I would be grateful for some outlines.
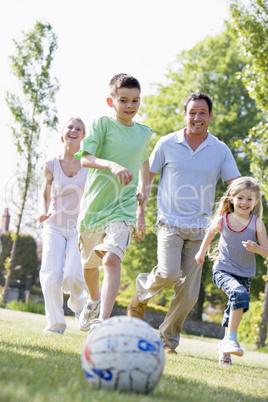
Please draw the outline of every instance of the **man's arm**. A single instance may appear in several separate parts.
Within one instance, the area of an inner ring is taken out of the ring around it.
[[[227,180],[223,183],[225,183],[229,186],[233,180],[234,180],[242,176],[239,176],[232,179],[228,180]]]

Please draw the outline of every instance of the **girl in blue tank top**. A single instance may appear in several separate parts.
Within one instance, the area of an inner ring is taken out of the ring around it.
[[[228,304],[223,317],[222,324],[225,328],[225,336],[218,346],[220,358],[218,364],[231,365],[231,354],[242,356],[244,352],[241,348],[237,340],[237,331],[242,318],[243,313],[248,310],[250,300],[249,295],[251,279],[255,274],[256,265],[255,258],[255,252],[265,258],[268,258],[268,240],[266,230],[263,221],[261,220],[263,209],[261,199],[260,189],[256,181],[250,177],[241,177],[232,181],[232,182],[218,204],[216,210],[199,251],[195,257],[196,261],[200,264],[204,262],[207,249],[217,233],[220,232],[220,237],[217,255],[211,255],[214,262],[213,269],[213,279],[218,288],[223,290],[229,298]]]

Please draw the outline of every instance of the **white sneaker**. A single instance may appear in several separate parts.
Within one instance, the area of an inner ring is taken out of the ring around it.
[[[65,327],[64,326],[60,326],[52,328],[51,328],[48,326],[46,326],[43,331],[43,333],[47,334],[52,333],[54,333],[63,334],[65,330]]]
[[[101,324],[104,320],[102,319],[94,319],[90,322],[90,326],[89,330],[90,332],[97,326]]]
[[[222,366],[222,365],[227,366],[231,366],[232,364],[232,362],[230,354],[226,353],[223,353],[222,348],[225,340],[223,339],[218,343],[219,359],[219,365]]]
[[[237,340],[229,341],[231,340],[226,339],[223,345],[222,349],[223,353],[233,354],[239,356],[239,357],[243,356],[244,352],[242,348],[240,346]]]
[[[96,302],[92,302],[90,299],[85,305],[80,315],[78,322],[79,329],[82,331],[89,331],[91,327],[91,321],[97,318],[99,314],[100,310],[100,301]]]

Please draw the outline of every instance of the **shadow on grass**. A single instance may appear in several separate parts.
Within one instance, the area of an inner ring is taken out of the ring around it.
[[[82,401],[123,402],[149,401],[166,402],[190,401],[197,402],[218,401],[241,401],[245,402],[254,401],[267,401],[267,398],[247,396],[241,392],[233,391],[224,387],[210,386],[203,382],[179,376],[164,374],[154,391],[147,395],[139,395],[109,391],[99,390],[88,385],[82,372],[79,353],[68,352],[47,346],[24,344],[13,342],[5,341],[1,342],[0,355],[0,398],[1,402],[33,401],[37,402],[48,401],[73,401],[78,402]],[[192,365],[192,370],[198,369],[198,362]],[[59,347],[62,347],[62,342],[60,342]]]
[[[222,387],[215,386],[215,387],[207,385],[203,382],[193,380],[168,374],[169,375],[164,375],[157,388],[158,392],[155,399],[156,401],[161,392],[163,396],[163,401],[167,394],[166,400],[174,402],[182,401],[193,402],[224,402],[228,401],[243,402],[249,402],[258,401],[267,402],[267,397],[248,396],[242,393]],[[173,391],[171,396],[167,390],[172,387]]]
[[[214,363],[215,361],[215,359],[208,357],[198,356],[198,360],[202,361],[205,363],[209,362]],[[193,365],[196,365],[196,355],[189,353],[187,353],[187,358],[192,359],[193,361]],[[256,366],[253,366],[251,363],[250,366],[252,376],[254,370],[259,371],[260,369],[260,367]],[[263,372],[267,371],[268,373],[268,368],[264,367],[261,368],[262,371]],[[264,376],[267,376],[267,374],[264,374]],[[243,362],[243,359],[240,361]]]

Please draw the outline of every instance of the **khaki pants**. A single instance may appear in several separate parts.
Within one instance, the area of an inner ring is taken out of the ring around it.
[[[146,303],[155,295],[163,289],[174,285],[174,294],[171,301],[168,312],[163,323],[160,325],[160,335],[165,346],[168,346],[174,349],[178,346],[181,332],[185,319],[197,301],[199,294],[202,269],[202,265],[198,265],[194,258],[199,249],[205,233],[204,229],[188,229],[178,228],[160,223],[158,229],[158,265],[152,269],[151,274],[143,273],[138,275],[136,283],[137,294],[140,301]]]

